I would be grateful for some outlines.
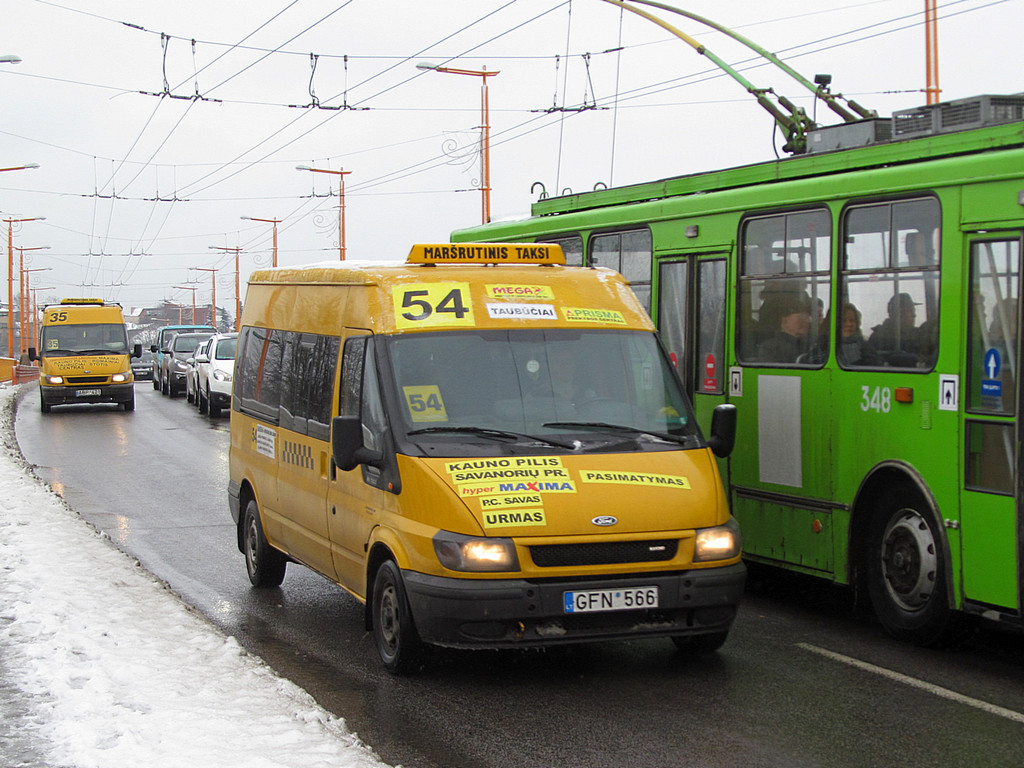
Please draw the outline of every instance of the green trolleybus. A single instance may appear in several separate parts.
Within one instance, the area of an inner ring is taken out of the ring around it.
[[[625,275],[650,312],[706,429],[714,406],[732,402],[739,413],[736,449],[722,467],[732,509],[742,525],[746,558],[864,589],[884,628],[897,637],[927,644],[943,639],[974,615],[1024,626],[1021,601],[1024,590],[1024,490],[1021,459],[1019,303],[1024,206],[1024,95],[975,97],[811,131],[806,154],[765,163],[538,200],[529,219],[455,231],[454,242],[517,241],[557,242],[576,264],[612,267]]]

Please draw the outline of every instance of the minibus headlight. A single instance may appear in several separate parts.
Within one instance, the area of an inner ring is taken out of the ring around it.
[[[123,383],[127,381],[128,375],[124,373],[118,373],[112,375],[111,380],[114,383]]]
[[[472,537],[440,530],[433,540],[434,548],[440,563],[449,570],[473,572],[519,571],[519,566],[514,544],[511,539],[503,538]]]
[[[724,525],[711,528],[697,530],[693,559],[695,562],[715,560],[725,560],[735,558],[740,554],[742,546],[742,539],[738,524],[734,518],[730,518],[729,522]]]
[[[46,379],[47,383],[51,385],[60,385],[64,383],[63,377],[59,376],[47,376]]]

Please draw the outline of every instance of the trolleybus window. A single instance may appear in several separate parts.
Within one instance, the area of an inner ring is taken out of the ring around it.
[[[751,218],[743,222],[741,238],[741,263],[738,355],[742,363],[752,364],[820,366],[828,355],[827,316],[829,308],[829,270],[831,247],[831,218],[827,211],[819,210]]]
[[[561,246],[565,259],[566,265],[573,266],[583,266],[584,262],[583,241],[581,236],[558,237],[549,238],[538,242],[557,244]]]
[[[843,342],[839,344],[839,361],[842,366],[852,368],[870,368],[884,366],[903,368],[932,369],[936,360],[938,343],[940,209],[936,199],[923,199],[855,206],[846,211],[843,224],[844,240],[842,283],[843,311],[860,324],[857,343]]]
[[[591,242],[591,265],[608,267],[619,272],[629,281],[634,292],[649,313],[651,308],[652,241],[650,231],[645,229],[594,236]]]
[[[987,416],[1013,417],[1016,413],[1019,281],[1020,267],[1020,240],[973,242],[971,249],[971,288],[968,329],[967,405],[969,411]],[[972,489],[1012,494],[1014,486],[1016,454],[1012,422],[967,420],[966,486]]]
[[[727,266],[725,258],[709,258],[697,260],[662,261],[659,266],[659,331],[673,362],[689,393],[694,392],[720,394],[724,391],[725,339],[725,319]],[[691,306],[696,306],[694,317],[694,342],[688,337],[690,322]],[[696,269],[695,296],[691,285],[690,272],[692,267]]]

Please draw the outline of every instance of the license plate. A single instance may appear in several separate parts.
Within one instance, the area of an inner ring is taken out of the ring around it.
[[[658,586],[643,586],[626,588],[599,590],[573,591],[564,593],[564,613],[576,613],[643,609],[659,607]]]
[[[77,397],[99,396],[101,393],[101,389],[80,389],[75,392]]]

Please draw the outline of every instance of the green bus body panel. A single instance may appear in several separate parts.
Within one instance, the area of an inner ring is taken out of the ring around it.
[[[735,405],[738,412],[737,442],[732,457],[719,463],[750,557],[848,584],[855,565],[851,546],[861,494],[879,472],[895,471],[916,485],[933,506],[948,546],[953,603],[962,609],[967,601],[1020,617],[1021,523],[1016,499],[1010,496],[964,490],[967,338],[967,302],[971,292],[967,249],[970,233],[1004,231],[1019,237],[1024,225],[1024,122],[795,158],[541,200],[532,205],[532,218],[468,228],[452,233],[452,242],[514,241],[579,235],[586,244],[593,234],[640,228],[650,229],[653,253],[652,316],[659,318],[658,263],[719,253],[727,257],[729,294],[725,311],[726,357],[721,369],[741,369],[742,395],[692,393],[700,426],[709,431],[712,409],[724,401]],[[839,223],[846,204],[912,197],[936,198],[941,211],[940,344],[933,370],[841,370],[832,343],[828,360],[818,369],[742,365],[736,360],[737,244],[744,216],[809,209],[827,210],[832,222],[832,261],[828,306],[837,307],[839,279]],[[945,375],[958,375],[961,392],[956,410],[940,408],[940,379]],[[912,402],[897,402],[891,395],[898,388],[912,391]],[[876,393],[889,391],[886,407]]]

